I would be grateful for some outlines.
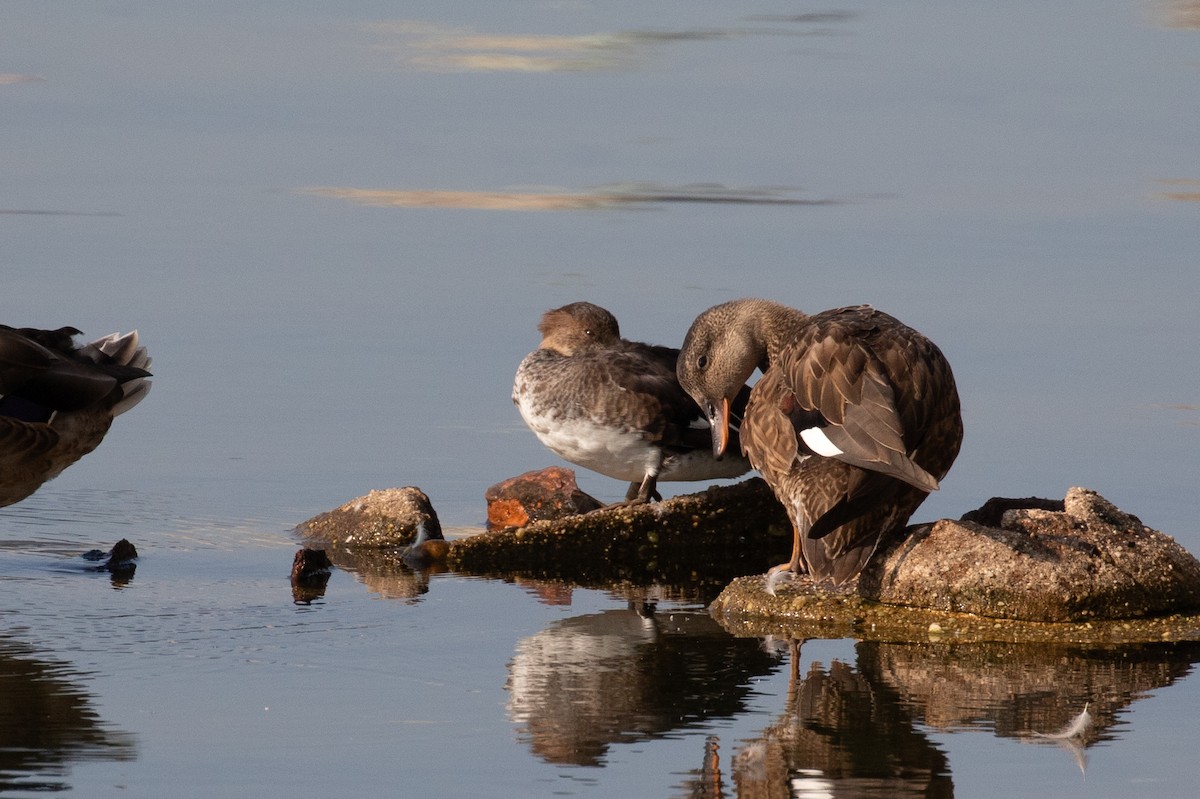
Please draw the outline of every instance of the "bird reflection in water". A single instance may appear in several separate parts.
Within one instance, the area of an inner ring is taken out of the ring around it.
[[[745,711],[754,678],[775,671],[779,660],[752,640],[730,637],[704,610],[655,611],[652,602],[633,601],[627,609],[616,609],[556,621],[545,629],[518,642],[507,681],[509,715],[522,739],[537,756],[548,762],[581,766],[601,766],[611,745],[658,738],[712,718],[730,718]]]
[[[738,797],[837,796],[952,797],[953,787],[945,754],[920,732],[909,708],[889,686],[874,681],[848,664],[835,660],[826,668],[814,661],[806,674],[800,674],[800,642],[791,642],[791,672],[785,712],[756,739],[740,747],[732,760],[733,779]]]
[[[929,736],[974,731],[1050,747],[1063,745],[1082,768],[1087,748],[1114,737],[1118,714],[1135,701],[1186,676],[1200,659],[1200,641],[1111,645],[857,641],[853,661],[802,662],[800,640],[734,638],[702,609],[681,610],[643,599],[623,608],[558,620],[519,642],[508,668],[508,711],[519,738],[544,762],[602,768],[610,747],[707,730],[698,766],[678,787],[677,797],[952,797],[954,791],[948,755]],[[784,710],[752,739],[721,741],[713,721],[748,715],[759,677],[778,672],[782,657],[791,661]]]
[[[835,660],[827,667],[814,662],[801,674],[800,642],[790,642],[791,670],[785,711],[754,740],[739,742],[729,764],[736,797],[953,797],[953,785],[948,758],[920,729],[952,732],[988,728],[997,736],[1065,748],[1082,771],[1086,767],[1086,749],[1099,741],[1112,739],[1118,712],[1136,700],[1185,676],[1200,658],[1200,643],[1191,642],[1095,646],[994,643],[891,643],[859,641],[854,666]],[[716,740],[706,741],[703,766],[684,788],[689,797],[725,797]]]

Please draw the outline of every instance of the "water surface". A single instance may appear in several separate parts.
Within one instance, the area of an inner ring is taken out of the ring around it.
[[[344,794],[649,796],[734,795],[1189,796],[1198,776],[1189,741],[1198,702],[1190,643],[1112,649],[968,647],[942,642],[766,641],[732,639],[703,614],[703,597],[662,589],[616,592],[465,577],[337,570],[322,598],[296,605],[287,580],[296,523],[377,487],[421,485],[449,528],[477,528],[489,484],[556,461],[524,427],[508,399],[511,378],[543,310],[584,298],[611,309],[628,337],[676,345],[698,311],[735,296],[764,295],[810,310],[870,301],[930,335],[951,358],[963,398],[968,437],[953,472],[915,517],[956,516],[994,495],[1060,497],[1070,485],[1089,486],[1197,553],[1195,454],[1200,434],[1196,245],[1200,33],[1194,2],[798,5],[791,3],[372,3],[5,3],[0,72],[0,238],[5,280],[0,315],[6,324],[78,327],[93,335],[137,326],[154,357],[155,389],[99,449],[26,502],[0,511],[0,672],[5,676],[0,793],[143,796]],[[126,536],[143,554],[131,582],[88,571],[78,554]],[[1064,727],[1088,702],[1097,724],[1079,749],[1036,736]],[[621,498],[624,485],[581,473],[582,487],[605,501]]]

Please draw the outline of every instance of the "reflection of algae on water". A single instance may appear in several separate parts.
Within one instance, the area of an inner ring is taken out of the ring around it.
[[[506,72],[527,73],[612,71],[639,67],[656,46],[673,43],[732,39],[750,36],[807,36],[828,34],[828,28],[811,26],[840,22],[852,18],[850,14],[826,13],[751,17],[753,21],[773,23],[767,27],[724,27],[660,31],[649,30],[580,34],[515,34],[485,33],[413,20],[378,22],[365,26],[369,32],[389,38],[376,49],[391,55],[395,62],[412,69],[442,72]]]
[[[1158,0],[1156,11],[1160,24],[1166,27],[1176,29],[1200,29],[1200,0]]]
[[[39,82],[45,81],[45,78],[37,75],[17,73],[0,73],[0,85],[9,85],[22,83]]]
[[[1178,411],[1190,414],[1200,410],[1200,405],[1187,403],[1158,403],[1150,405],[1153,408],[1159,410]],[[1193,415],[1188,415],[1179,419],[1178,424],[1189,427],[1194,426],[1200,426],[1200,419]]]
[[[1159,181],[1162,185],[1167,186],[1178,187],[1173,190],[1161,192],[1160,196],[1166,199],[1177,201],[1200,202],[1200,180],[1190,179],[1171,179]]]
[[[634,40],[623,34],[550,35],[520,34],[515,35],[487,34],[415,21],[403,20],[369,24],[366,30],[399,39],[399,43],[380,45],[380,49],[394,54],[397,61],[412,68],[427,71],[502,72],[546,72],[611,70],[626,66],[638,58]]]
[[[718,184],[706,183],[671,186],[635,182],[606,185],[582,191],[492,191],[470,190],[370,189],[350,187],[315,187],[300,189],[301,193],[349,201],[361,205],[380,207],[429,208],[511,211],[560,211],[601,210],[673,203],[724,204],[777,206],[818,206],[841,204],[839,199],[808,199],[789,196],[791,190],[775,187],[751,187],[731,188]]]

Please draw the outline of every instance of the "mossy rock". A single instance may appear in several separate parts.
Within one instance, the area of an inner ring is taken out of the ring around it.
[[[856,581],[838,590],[816,585],[803,576],[778,583],[772,596],[761,577],[735,580],[714,603],[713,611],[727,627],[745,634],[778,634],[781,628],[819,629],[834,635],[942,636],[951,634],[971,640],[1043,640],[1106,641],[1195,639],[1200,636],[1200,563],[1170,537],[1150,529],[1091,490],[1073,487],[1063,500],[995,500],[958,521],[948,520],[908,528],[906,535],[886,542]]]
[[[730,486],[714,486],[700,492],[642,505],[610,507],[561,519],[537,521],[521,528],[486,532],[452,541],[446,564],[455,571],[479,574],[513,574],[546,579],[566,579],[586,586],[617,582],[687,584],[705,582],[725,584],[735,576],[760,572],[787,557],[791,543],[791,527],[786,515],[762,479],[755,478]]]

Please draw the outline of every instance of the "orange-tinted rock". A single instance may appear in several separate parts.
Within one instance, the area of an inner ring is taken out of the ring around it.
[[[421,570],[428,569],[437,564],[444,562],[449,551],[449,543],[443,538],[440,526],[419,525],[416,539],[403,553],[404,562],[414,569]]]
[[[525,473],[491,486],[485,493],[487,504],[487,527],[492,530],[524,527],[535,521],[554,520],[595,510],[604,505],[578,488],[573,470],[561,467],[549,467],[544,469]]]

